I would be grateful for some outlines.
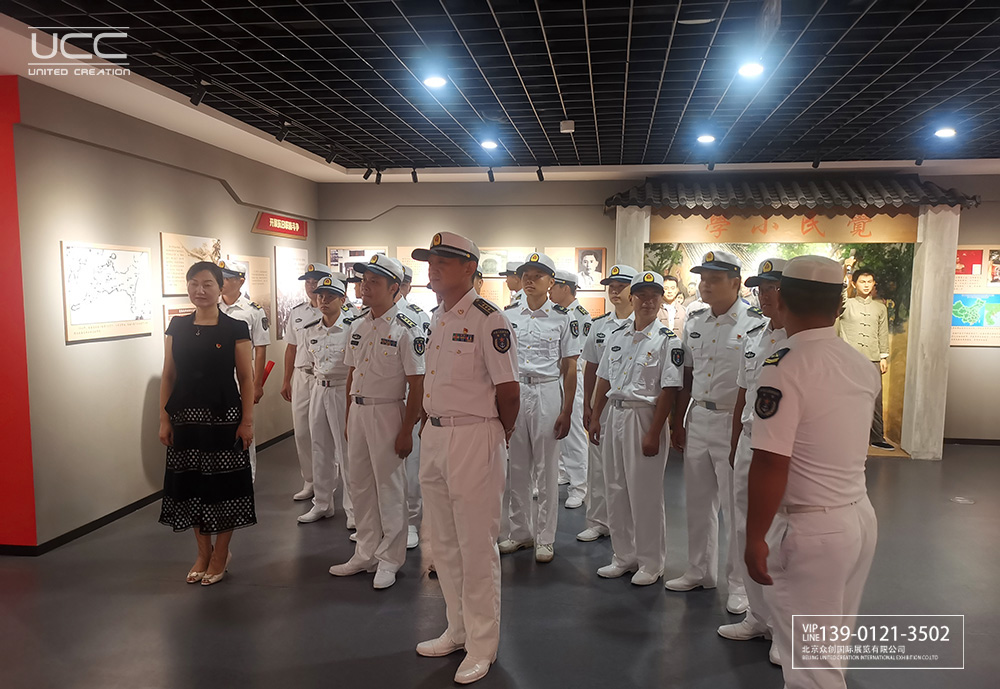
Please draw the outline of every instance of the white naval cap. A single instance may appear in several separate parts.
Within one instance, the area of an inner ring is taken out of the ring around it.
[[[441,232],[434,235],[429,249],[415,249],[410,253],[413,259],[421,261],[428,261],[431,254],[452,257],[458,257],[479,260],[480,254],[479,250],[475,243],[463,236],[449,232]]]
[[[331,293],[337,296],[346,297],[346,284],[340,279],[328,276],[320,280],[315,290],[316,293]]]
[[[558,284],[564,284],[572,287],[576,287],[579,279],[577,273],[562,269],[557,269],[555,275],[555,282]]]
[[[693,267],[690,272],[698,274],[708,270],[713,271],[723,271],[739,273],[741,269],[739,260],[734,254],[724,251],[710,251],[704,254],[701,265]]]
[[[379,253],[372,256],[368,263],[354,263],[354,272],[360,274],[370,271],[376,274],[384,276],[398,283],[403,282],[404,272],[402,264],[397,260],[389,257],[384,254]]]
[[[637,275],[638,271],[630,266],[623,264],[615,264],[611,269],[607,277],[601,280],[601,285],[608,285],[614,282],[623,282],[631,284],[632,280]]]
[[[331,271],[331,277],[340,280],[346,284],[349,280],[349,277],[345,273],[337,271]]]
[[[413,270],[409,266],[403,265],[403,269],[404,273],[403,282],[406,283],[412,283],[413,275]]]
[[[520,266],[522,262],[520,261],[507,261],[505,270],[499,274],[504,277],[515,276],[517,275],[517,271]]]
[[[768,258],[760,263],[757,275],[751,276],[746,279],[744,283],[746,287],[755,287],[766,281],[778,282],[782,276],[782,272],[788,261],[777,258]]]
[[[831,285],[843,285],[844,276],[843,267],[836,261],[826,257],[814,255],[804,255],[793,258],[787,262],[782,273],[782,279],[793,279]]]
[[[217,266],[221,269],[225,278],[234,278],[236,277],[243,278],[247,277],[245,271],[239,268],[236,264],[222,260],[217,262]]]
[[[637,288],[648,286],[654,286],[658,288],[660,292],[663,292],[664,283],[662,275],[654,271],[644,271],[634,276],[631,282],[632,292]]]
[[[326,264],[311,263],[307,265],[305,273],[298,278],[299,280],[314,279],[321,279],[324,277],[330,276],[334,273]]]
[[[533,253],[517,268],[517,274],[520,275],[527,269],[537,269],[548,274],[553,277],[556,277],[556,269],[554,261],[547,255],[543,253]]]

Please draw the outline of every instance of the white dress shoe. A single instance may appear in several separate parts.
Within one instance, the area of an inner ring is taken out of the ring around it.
[[[628,573],[632,573],[637,571],[637,566],[635,565],[625,566],[612,563],[598,569],[597,572],[598,576],[609,579],[614,578],[618,578]]]
[[[780,667],[782,665],[781,660],[777,646],[776,641],[772,641],[771,646],[769,650],[769,661],[773,664]]]
[[[701,579],[686,573],[680,577],[666,581],[664,585],[666,589],[681,592],[690,591],[697,588],[714,588],[714,586],[705,586]]]
[[[395,584],[396,580],[396,573],[385,569],[377,569],[373,582],[373,588],[377,590],[389,588]]]
[[[346,528],[349,530],[355,530],[356,526],[355,520],[353,516],[348,516],[346,522]]]
[[[426,657],[442,657],[464,649],[464,643],[455,642],[444,635],[435,639],[418,643],[416,647],[416,652],[420,655]]]
[[[570,484],[570,480],[567,476],[563,475],[561,475],[558,480],[558,485],[562,486]]]
[[[301,490],[293,495],[293,500],[298,501],[302,501],[312,499],[314,496],[314,492],[312,484],[308,483],[303,486]]]
[[[416,526],[408,526],[406,546],[407,549],[412,549],[418,547],[419,543],[419,537],[418,532]]]
[[[552,561],[554,557],[554,546],[551,544],[538,544],[535,548],[535,561],[541,563],[547,563]]]
[[[660,575],[638,570],[631,579],[631,584],[639,586],[647,586],[653,584],[658,580]]]
[[[719,635],[727,639],[740,641],[753,639],[760,637],[765,637],[769,635],[769,630],[765,627],[759,627],[752,621],[748,618],[737,623],[719,626],[717,630]]]
[[[357,534],[356,532],[349,534],[349,539],[352,543],[357,541]]]
[[[321,510],[314,506],[310,511],[298,517],[297,521],[302,524],[310,523],[318,521],[322,519],[333,517],[335,513],[334,509]]]
[[[352,559],[345,563],[332,566],[329,570],[330,574],[334,576],[351,576],[363,572],[375,572],[377,568],[377,564],[366,564],[358,562]]]
[[[533,541],[518,542],[508,539],[507,539],[498,543],[498,549],[501,554],[510,554],[522,549],[526,549],[530,548],[534,545]]]
[[[589,527],[576,535],[577,540],[584,542],[590,542],[595,541],[604,536],[608,536],[609,532],[605,527],[599,526],[594,527]]]
[[[749,608],[748,597],[744,594],[729,594],[727,600],[727,610],[732,614],[741,614],[746,612]]]
[[[578,496],[568,496],[564,504],[566,508],[571,509],[575,509],[581,507],[583,504],[583,500]]]
[[[479,680],[486,676],[493,661],[488,658],[474,658],[467,655],[459,667],[454,679],[457,684],[470,684]]]

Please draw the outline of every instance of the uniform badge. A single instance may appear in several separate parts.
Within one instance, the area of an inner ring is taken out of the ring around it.
[[[395,340],[387,338],[381,338],[380,344],[385,346],[396,347],[398,346],[398,342]]]
[[[771,365],[777,366],[780,361],[790,350],[789,348],[781,348],[775,352],[764,361],[764,366]]]
[[[766,260],[761,266],[761,273],[765,273],[773,271],[773,264],[770,260]]]
[[[714,253],[714,252],[709,251],[704,255],[703,262],[706,263],[710,262],[715,260]]]
[[[592,323],[589,322],[585,322],[583,328],[583,332],[584,336],[588,336],[590,332],[592,327]]]
[[[621,350],[621,347],[617,345],[616,345],[611,348],[611,351],[616,352]]]
[[[610,275],[614,276],[618,275],[620,272],[620,270],[618,266],[614,266],[611,271]]]
[[[419,356],[423,356],[425,352],[426,340],[422,337],[418,337],[413,340],[413,345],[415,353]]]
[[[504,329],[497,329],[492,331],[492,336],[494,348],[500,353],[503,354],[507,353],[511,347],[511,334],[508,329],[502,328]]]
[[[432,246],[437,246],[441,245],[442,241],[442,237],[440,233],[436,234],[435,234],[432,240]]]
[[[649,272],[647,272],[643,277],[643,282],[647,283],[651,283],[655,282],[655,279],[653,274]]]
[[[676,337],[675,333],[666,327],[660,327],[660,334],[664,335],[669,338],[673,338]]]
[[[758,388],[755,406],[755,411],[759,418],[764,419],[770,418],[777,412],[782,395],[781,391],[775,388],[767,386]]]
[[[603,333],[598,333],[596,336],[596,342],[600,344],[604,342],[606,337],[607,336]]]
[[[748,351],[744,354],[745,358],[750,359],[755,358],[756,355],[754,351]]]
[[[376,264],[378,260],[378,256],[377,254],[372,256],[369,262],[371,264]]]
[[[429,337],[430,329],[430,323],[428,322],[423,322],[422,326],[424,330],[428,335]]]
[[[466,332],[462,333],[453,333],[452,341],[470,343],[474,342],[474,334],[470,334]]]
[[[701,334],[696,331],[694,331],[690,333],[690,337],[694,339],[700,338]]]
[[[538,262],[539,260],[539,256],[536,252],[534,255],[533,253],[529,259],[529,262]]]
[[[269,328],[269,318],[265,315],[262,320],[262,327],[266,332]]]
[[[679,348],[671,349],[671,362],[675,365],[679,367],[684,364],[684,353],[683,349]]]
[[[318,343],[318,339],[313,339],[309,341],[312,344],[316,344]]]
[[[573,320],[570,322],[570,326],[571,334],[575,337],[579,337],[579,321]]]

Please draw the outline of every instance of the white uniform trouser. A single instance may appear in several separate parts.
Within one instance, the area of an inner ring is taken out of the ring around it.
[[[300,368],[295,368],[291,380],[291,398],[294,439],[302,477],[307,487],[311,487],[313,483],[312,456],[312,447],[309,422],[309,412],[311,392],[315,379],[311,374]]]
[[[479,658],[496,658],[500,632],[501,569],[497,545],[505,480],[504,433],[499,419],[455,427],[435,427],[428,423],[424,429],[420,477],[425,511],[429,522],[432,553],[445,602],[448,626],[445,635],[459,644],[464,641],[467,654]]]
[[[707,587],[716,587],[718,576],[718,562],[719,510],[721,505],[726,529],[732,522],[732,505],[731,476],[733,471],[729,464],[732,428],[732,411],[711,411],[691,402],[687,420],[684,470],[688,537],[688,568],[686,573],[698,579]],[[726,570],[729,594],[745,594],[742,579],[735,565],[740,557],[734,539],[729,539],[729,556]]]
[[[413,438],[413,448],[411,453],[405,461],[406,487],[407,498],[408,526],[417,526],[420,522],[422,511],[422,501],[419,475],[420,461],[420,423],[414,425]]]
[[[352,404],[348,420],[348,484],[354,508],[357,538],[354,560],[374,564],[377,559],[379,568],[396,573],[404,563],[406,548],[405,464],[395,452],[395,441],[401,428],[405,411],[404,402],[395,403],[368,405]]]
[[[748,577],[744,557],[746,546],[746,533],[748,498],[748,486],[749,470],[753,454],[751,443],[750,426],[745,426],[739,438],[735,457],[733,478],[734,514],[730,536],[736,544],[737,556],[736,565],[743,580],[749,604],[746,618],[758,628],[772,627],[772,614],[765,599],[763,587]],[[772,553],[780,547],[780,537],[784,532],[786,520],[785,515],[779,512],[775,517],[764,539]]]
[[[601,432],[602,439],[609,442],[610,448],[605,453],[605,476],[607,487],[608,522],[613,552],[613,563],[623,567],[637,565],[641,571],[658,576],[663,573],[666,555],[666,532],[664,490],[664,475],[667,461],[668,439],[665,427],[661,434],[659,453],[653,457],[645,457],[642,450],[642,440],[654,417],[655,406],[635,408],[611,409],[608,427]]]
[[[314,383],[311,395],[310,410],[310,431],[312,446],[312,465],[314,494],[313,505],[322,510],[334,510],[334,493],[339,486],[343,487],[343,503],[347,519],[353,519],[353,505],[347,488],[346,443],[344,436],[346,405],[346,388],[344,384],[327,388]]]
[[[566,438],[559,441],[560,449],[560,466],[564,471],[569,481],[568,496],[574,496],[584,499],[587,494],[587,479],[588,443],[586,431],[583,426],[583,362],[579,362],[577,383],[572,414],[570,431]]]
[[[765,595],[773,613],[774,633],[782,663],[783,676],[787,689],[845,689],[844,671],[831,668],[842,665],[842,661],[830,661],[828,669],[794,669],[793,665],[802,665],[801,660],[793,663],[792,642],[792,614],[825,615],[844,615],[843,622],[831,617],[823,623],[853,627],[875,551],[877,539],[877,519],[867,495],[855,504],[820,512],[788,514],[785,531],[779,535],[780,547],[768,555],[768,569],[774,584],[765,588]],[[816,661],[809,661],[809,665],[817,667]]]
[[[509,444],[509,476],[510,532],[508,538],[517,542],[533,541],[537,544],[554,544],[558,515],[558,442],[555,436],[554,426],[562,405],[562,390],[559,380],[535,384],[520,384],[520,410],[517,423]],[[538,487],[538,500],[532,501],[532,483]]]
[[[608,529],[608,512],[604,455],[610,446],[610,441],[603,441],[600,445],[588,444],[587,484],[588,483],[586,522],[588,528],[602,527]],[[609,421],[611,405],[607,403],[599,421],[602,429],[609,429]]]

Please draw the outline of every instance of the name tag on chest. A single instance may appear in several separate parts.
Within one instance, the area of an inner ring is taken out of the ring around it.
[[[453,341],[470,343],[474,342],[474,334],[466,333],[454,333],[452,337]]]
[[[381,345],[396,347],[398,346],[398,341],[386,338],[381,338]]]

